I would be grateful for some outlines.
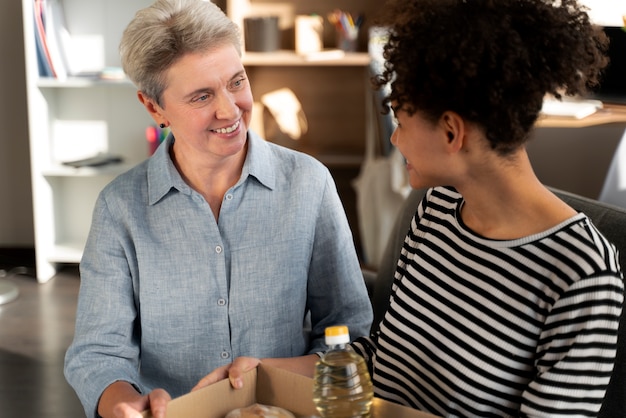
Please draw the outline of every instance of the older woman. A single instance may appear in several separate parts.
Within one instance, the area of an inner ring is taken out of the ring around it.
[[[83,402],[87,416],[140,416],[138,411],[150,408],[155,416],[161,416],[168,398],[186,393],[203,375],[238,356],[297,356],[323,349],[324,327],[344,322],[357,334],[367,333],[373,316],[347,220],[329,171],[312,157],[268,143],[248,129],[253,103],[250,86],[240,56],[240,37],[237,27],[211,2],[199,0],[160,0],[138,12],[123,34],[120,48],[124,70],[138,88],[138,98],[158,125],[170,127],[172,133],[151,158],[115,180],[101,192],[94,211],[93,222],[81,265],[81,284],[74,341],[66,355],[65,375]]]
[[[536,178],[524,147],[546,94],[578,94],[595,81],[606,60],[599,49],[606,42],[599,29],[591,25],[584,9],[572,0],[394,0],[388,3],[390,35],[385,51],[386,67],[378,82],[381,86],[391,82],[390,102],[398,122],[391,141],[406,158],[411,187],[428,189],[411,222],[398,262],[388,308],[377,333],[351,344],[370,363],[376,396],[446,417],[562,417],[595,416],[601,406],[615,360],[617,332],[623,300],[623,279],[615,249],[583,213],[576,213]],[[240,372],[256,365],[259,360],[247,358],[218,370],[199,383],[198,388],[228,374],[237,387]],[[311,374],[316,355],[295,359],[265,360]]]

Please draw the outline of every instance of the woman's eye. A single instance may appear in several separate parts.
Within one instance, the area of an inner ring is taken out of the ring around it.
[[[244,83],[245,82],[245,78],[239,78],[241,79],[234,80],[231,85],[233,88],[237,88],[241,87]]]
[[[191,101],[192,104],[200,104],[205,102],[209,100],[210,96],[211,95],[207,93],[205,94],[204,94],[194,97]]]

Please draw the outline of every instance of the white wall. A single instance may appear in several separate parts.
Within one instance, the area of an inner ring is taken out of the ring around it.
[[[0,17],[0,181],[0,247],[34,247],[34,242],[28,138],[27,118],[26,89],[25,84],[21,2],[17,0],[3,1]]]
[[[591,20],[600,25],[607,26],[622,26],[626,25],[622,16],[626,16],[626,0],[579,0],[579,2],[589,7]]]

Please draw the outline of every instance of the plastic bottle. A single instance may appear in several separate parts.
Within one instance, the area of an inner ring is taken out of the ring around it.
[[[335,326],[326,328],[325,333],[325,339],[329,349],[316,365],[314,379],[313,400],[322,418],[340,418],[369,417],[373,396],[373,387],[366,363],[363,358],[350,349],[347,344],[350,340],[347,326]]]

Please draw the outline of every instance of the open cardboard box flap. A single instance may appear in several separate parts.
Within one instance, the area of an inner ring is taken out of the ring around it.
[[[224,418],[227,413],[234,409],[247,406],[256,403],[278,406],[288,410],[300,417],[309,417],[318,415],[312,400],[313,380],[309,378],[281,369],[275,368],[261,364],[258,368],[249,372],[244,375],[244,385],[242,389],[233,389],[228,380],[221,381],[207,387],[172,400],[168,405],[166,418]],[[379,399],[374,398],[372,418],[434,418],[435,416],[421,412]],[[152,418],[150,411],[145,411],[142,415],[146,418]]]

